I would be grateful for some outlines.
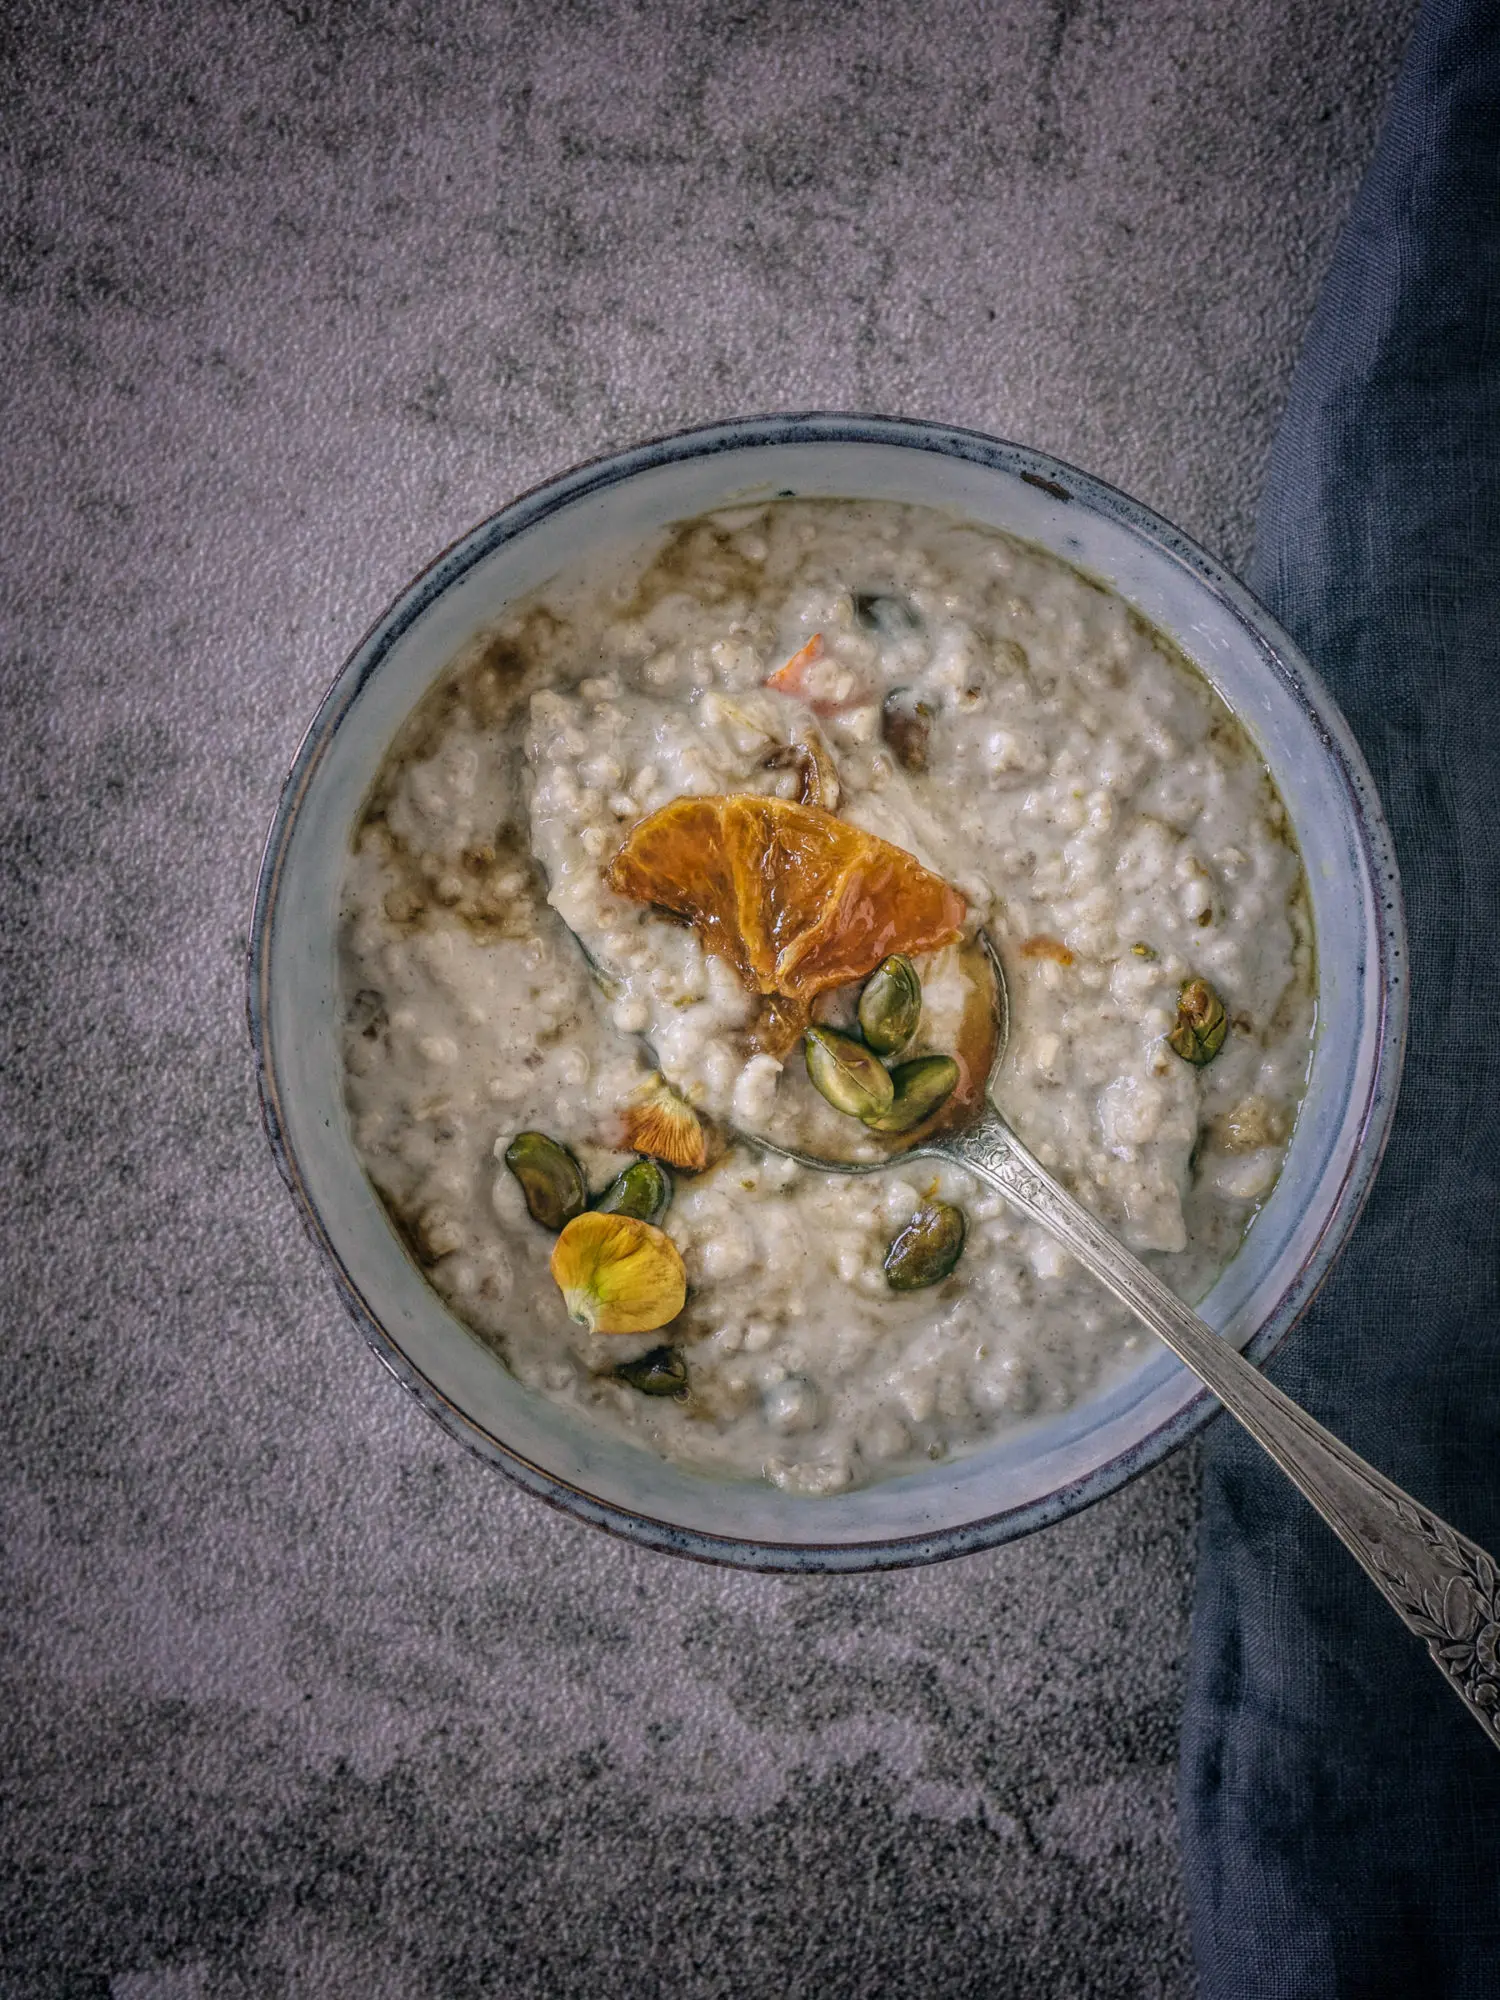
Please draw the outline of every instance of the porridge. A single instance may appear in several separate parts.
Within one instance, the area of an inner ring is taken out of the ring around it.
[[[1070,1403],[1142,1355],[1150,1336],[1046,1235],[950,1164],[901,1158],[901,1148],[975,1102],[995,1041],[981,926],[1006,966],[1012,1023],[999,1100],[1026,1144],[1185,1299],[1204,1295],[1275,1181],[1307,1076],[1314,1018],[1313,941],[1300,862],[1281,801],[1248,738],[1205,680],[1118,598],[1041,550],[932,511],[883,503],[783,501],[688,522],[552,583],[506,613],[424,697],[391,746],[354,838],[340,940],[347,1101],[357,1150],[395,1225],[444,1301],[525,1383],[673,1459],[815,1495],[900,1472]],[[806,1152],[886,1162],[858,1180],[797,1166],[756,1143],[756,1133]]]

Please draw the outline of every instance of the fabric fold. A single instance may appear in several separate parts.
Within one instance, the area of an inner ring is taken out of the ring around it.
[[[1500,1082],[1500,7],[1438,0],[1421,14],[1380,144],[1344,232],[1301,360],[1270,468],[1251,583],[1328,681],[1369,758],[1399,850],[1412,954],[1413,1013],[1402,1097],[1385,1163],[1350,1247],[1270,1374],[1367,1458],[1486,1547],[1500,1549],[1500,1182],[1494,1133]],[[1333,1535],[1237,1427],[1221,1418],[1205,1438],[1203,1517],[1181,1769],[1183,1853],[1204,2000],[1352,1996],[1360,2000],[1492,2000],[1500,1991],[1500,1759]]]

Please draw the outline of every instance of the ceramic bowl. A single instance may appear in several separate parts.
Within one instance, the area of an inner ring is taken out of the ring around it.
[[[391,1371],[452,1434],[529,1491],[584,1519],[660,1549],[766,1569],[839,1570],[912,1564],[993,1545],[1055,1521],[1107,1493],[1181,1444],[1218,1407],[1165,1349],[1066,1412],[1008,1432],[969,1454],[858,1490],[816,1500],[680,1468],[609,1434],[516,1381],[494,1354],[453,1317],[405,1253],[355,1155],[342,1097],[335,996],[335,933],[340,880],[356,817],[395,729],[437,674],[507,603],[597,547],[726,504],[786,495],[896,500],[939,507],[1042,545],[1106,583],[1176,641],[1238,715],[1262,751],[1292,817],[1309,877],[1318,949],[1318,1024],[1309,1085],[1278,1184],[1200,1310],[1209,1324],[1261,1361],[1304,1310],[1356,1219],[1380,1159],[1393,1111],[1403,1050],[1406,997],[1404,938],[1395,860],[1372,780],[1343,718],[1296,648],[1249,593],[1177,529],[1102,482],[1033,450],[933,424],[842,415],[785,415],[726,423],[657,440],[574,469],[513,502],[446,552],[404,591],[349,658],[318,710],[285,784],[260,871],[250,950],[249,1014],[267,1131],[280,1169],[353,1317]]]

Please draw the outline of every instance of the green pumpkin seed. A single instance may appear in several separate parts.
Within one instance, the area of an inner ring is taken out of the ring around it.
[[[858,1041],[833,1029],[815,1026],[808,1029],[805,1036],[805,1061],[808,1075],[815,1088],[838,1110],[862,1120],[880,1115],[891,1107],[894,1093],[891,1077],[877,1056]]]
[[[893,1101],[888,1112],[864,1121],[872,1130],[887,1133],[902,1133],[910,1130],[932,1114],[951,1094],[960,1078],[956,1060],[943,1055],[928,1055],[899,1065],[892,1071]]]
[[[622,1214],[656,1225],[665,1213],[673,1197],[673,1185],[666,1169],[653,1159],[640,1158],[621,1171],[592,1205],[596,1212]]]
[[[884,1058],[900,1052],[916,1032],[923,1002],[918,974],[908,958],[897,953],[885,959],[863,987],[858,1007],[858,1022],[866,1044]]]
[[[688,1378],[686,1364],[679,1352],[669,1346],[660,1346],[632,1361],[620,1364],[613,1371],[616,1377],[641,1393],[652,1396],[684,1398],[687,1394]]]
[[[1204,1066],[1213,1060],[1221,1050],[1227,1034],[1228,1020],[1222,1001],[1212,986],[1201,978],[1185,982],[1180,991],[1177,1019],[1166,1038],[1170,1047],[1184,1060],[1196,1066]]]
[[[517,1134],[505,1151],[505,1163],[519,1182],[531,1217],[544,1227],[556,1233],[587,1207],[587,1190],[582,1171],[574,1157],[564,1147],[541,1132],[527,1131]]]
[[[935,1202],[920,1207],[890,1245],[883,1265],[888,1284],[895,1291],[912,1291],[930,1286],[950,1275],[962,1251],[966,1234],[966,1219],[962,1210],[951,1203]]]

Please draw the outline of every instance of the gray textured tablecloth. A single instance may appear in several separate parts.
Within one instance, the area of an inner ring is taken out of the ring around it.
[[[393,1386],[342,1316],[296,1225],[258,1131],[240,1008],[253,869],[279,780],[318,694],[373,613],[433,551],[519,489],[594,450],[738,410],[823,404],[943,417],[1041,444],[1122,484],[1240,562],[1277,413],[1337,230],[1374,139],[1410,10],[1367,0],[791,7],[166,4],[13,5],[3,15],[0,445],[1,1137],[5,1155],[0,1994],[154,2000],[293,1995],[1187,1995],[1192,1989],[1172,1802],[1196,1505],[1190,1456],[1029,1544],[922,1574],[813,1584],[718,1574],[613,1544],[525,1500],[447,1441]]]

